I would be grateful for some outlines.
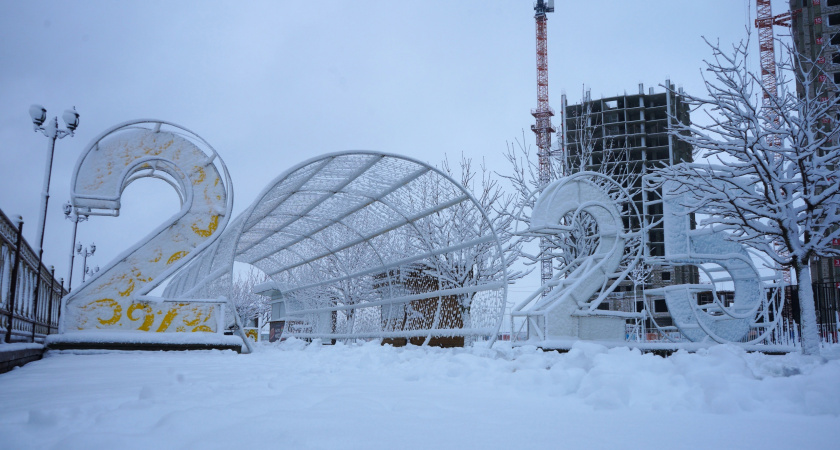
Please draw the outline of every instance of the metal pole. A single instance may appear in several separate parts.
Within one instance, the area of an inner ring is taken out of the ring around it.
[[[51,277],[50,287],[48,307],[47,322],[47,335],[51,334],[52,327],[52,323],[51,321],[52,317],[52,313],[53,301],[55,294],[55,267],[51,266]]]
[[[68,285],[67,290],[70,294],[72,287],[72,280],[74,265],[76,239],[79,217],[77,214],[74,220],[74,224],[71,244],[70,261],[70,265],[68,279]]]
[[[14,310],[17,287],[18,272],[20,259],[20,255],[22,243],[22,236],[23,220],[21,216],[18,216],[18,234],[16,240],[16,244],[15,255],[11,277],[9,308],[9,316],[5,338],[5,343],[10,343],[14,317]]]
[[[55,144],[58,137],[58,130],[57,117],[54,117],[50,126],[45,129],[48,139],[48,157],[45,170],[44,187],[42,193],[42,204],[40,222],[38,260],[36,268],[37,275],[33,298],[33,308],[35,320],[32,325],[32,340],[34,343],[38,308],[38,304],[42,275],[41,267],[42,263],[45,226],[49,196],[49,188],[51,176],[51,170],[53,161]]]
[[[63,297],[63,293],[64,281],[62,278],[61,287],[62,287],[61,294],[59,298],[59,304],[57,310],[57,315],[56,319],[57,325],[60,321],[61,309],[61,300]],[[60,332],[60,326],[59,328],[58,326],[59,330]]]
[[[51,178],[51,169],[53,164],[55,143],[58,138],[58,130],[57,117],[54,117],[51,124],[43,130],[48,138],[48,145],[47,162],[45,168],[44,185],[43,185],[41,202],[40,217],[40,227],[38,236],[39,246],[39,252],[42,251],[44,237],[45,225],[49,196],[49,190]]]
[[[86,282],[85,281],[87,270],[86,260],[88,256],[87,248],[85,248],[83,259],[83,276],[82,283]]]

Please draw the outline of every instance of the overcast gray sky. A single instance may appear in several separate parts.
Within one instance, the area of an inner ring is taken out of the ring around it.
[[[322,153],[351,149],[379,150],[407,155],[438,165],[444,156],[486,158],[490,169],[504,173],[505,143],[523,135],[532,144],[530,109],[536,107],[535,28],[531,0],[511,1],[435,0],[413,1],[0,1],[0,208],[9,216],[22,214],[26,222],[24,236],[34,245],[48,139],[33,132],[27,111],[32,102],[47,107],[49,118],[74,105],[81,116],[77,135],[57,142],[45,243],[45,262],[66,278],[69,261],[71,222],[64,220],[61,206],[69,197],[69,179],[78,155],[91,139],[112,125],[139,117],[173,121],[199,134],[214,146],[228,165],[235,189],[235,214],[243,210],[269,182],[291,166]],[[562,91],[577,100],[585,83],[595,97],[637,91],[639,82],[659,88],[666,78],[694,93],[702,89],[700,66],[710,54],[701,36],[727,43],[742,40],[755,15],[754,0],[558,0],[548,22],[550,103],[558,110]],[[102,265],[179,210],[176,194],[148,179],[126,189],[120,218],[97,217],[79,226],[79,240],[86,244],[95,240],[98,250],[91,263]],[[785,11],[787,1],[773,0],[775,14]],[[74,286],[78,285],[81,265],[77,258]],[[756,42],[752,64],[758,69]]]

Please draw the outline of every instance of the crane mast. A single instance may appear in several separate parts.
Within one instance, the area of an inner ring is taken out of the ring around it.
[[[776,16],[772,15],[771,0],[756,0],[756,15],[755,26],[758,30],[758,36],[760,56],[762,93],[762,105],[766,119],[777,125],[779,124],[779,118],[773,107],[773,103],[777,96],[777,87],[776,64],[774,44],[774,25],[790,27],[792,17],[798,10],[793,12],[789,11]],[[781,147],[780,135],[771,134],[766,137],[768,146]],[[783,268],[782,273],[783,282],[786,286],[791,284],[791,274],[789,268]]]
[[[766,117],[771,121],[778,124],[778,118],[772,109],[773,101],[777,96],[777,87],[776,64],[774,45],[774,37],[773,26],[776,25],[789,27],[792,15],[790,11],[776,16],[772,15],[771,0],[756,0],[756,15],[755,26],[758,30],[761,72],[761,82],[763,90],[762,103]],[[781,144],[779,136],[771,134],[768,138],[768,145],[777,146]]]
[[[554,11],[554,0],[538,0],[535,4],[537,71],[537,108],[530,111],[537,122],[531,128],[535,134],[538,150],[538,172],[540,188],[544,188],[551,180],[550,154],[551,140],[551,133],[555,132],[551,122],[554,112],[549,105],[548,86],[547,45],[547,21],[546,14]],[[541,262],[541,282],[544,287],[551,279],[553,271],[551,258],[545,256],[548,244],[547,239],[541,237],[540,248],[542,257]],[[548,295],[549,289],[543,290],[543,296]]]

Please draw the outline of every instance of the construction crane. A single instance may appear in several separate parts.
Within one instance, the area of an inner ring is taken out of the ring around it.
[[[764,88],[763,99],[764,106],[768,107],[771,98],[777,96],[776,64],[774,46],[774,36],[773,27],[774,25],[790,27],[792,15],[790,11],[774,16],[772,15],[771,0],[756,0],[756,7],[757,13],[755,21],[755,26],[758,30],[758,35],[760,55],[761,73],[762,87]]]
[[[768,119],[778,124],[778,119],[772,111],[772,104],[777,95],[776,58],[775,58],[773,25],[790,27],[792,15],[799,11],[790,11],[774,16],[772,15],[771,0],[756,0],[756,13],[755,26],[758,30],[761,72],[761,81],[763,90],[762,103]],[[768,139],[768,143],[773,146],[779,146],[781,143],[778,136],[772,134]]]
[[[545,187],[551,180],[550,154],[551,150],[551,134],[556,131],[553,127],[551,121],[554,112],[549,105],[548,86],[547,45],[547,19],[546,14],[554,11],[554,0],[537,0],[534,6],[536,26],[537,82],[537,96],[538,104],[536,109],[532,109],[531,113],[536,120],[536,124],[531,127],[536,136],[536,140],[538,148],[538,171],[540,188]],[[553,271],[551,258],[545,257],[548,244],[547,238],[540,238],[540,248],[542,257],[541,262],[541,282],[544,287],[551,279]],[[543,289],[543,296],[548,295],[549,289]]]
[[[777,83],[773,25],[790,27],[792,16],[802,10],[789,11],[775,16],[772,13],[771,0],[756,0],[756,13],[755,26],[758,30],[761,72],[761,81],[763,90],[762,105],[767,119],[775,124],[779,124],[779,118],[773,110],[773,102],[777,95]],[[781,147],[781,140],[778,135],[772,134],[767,137],[767,145]],[[782,270],[783,284],[791,285],[791,275],[789,267]]]

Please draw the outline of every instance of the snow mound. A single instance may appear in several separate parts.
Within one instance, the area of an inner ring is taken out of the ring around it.
[[[233,351],[48,353],[46,358],[0,376],[0,432],[9,448],[231,448],[246,442],[257,447],[314,449],[463,448],[637,448],[642,442],[649,448],[832,448],[840,438],[840,346],[826,350],[827,360],[795,354],[774,356],[746,352],[735,346],[718,346],[692,353],[682,351],[665,358],[625,348],[610,348],[590,343],[578,343],[568,353],[544,352],[532,347],[508,347],[452,349],[380,346],[377,342],[325,345],[290,338],[282,343],[258,343],[253,354],[240,356]]]

